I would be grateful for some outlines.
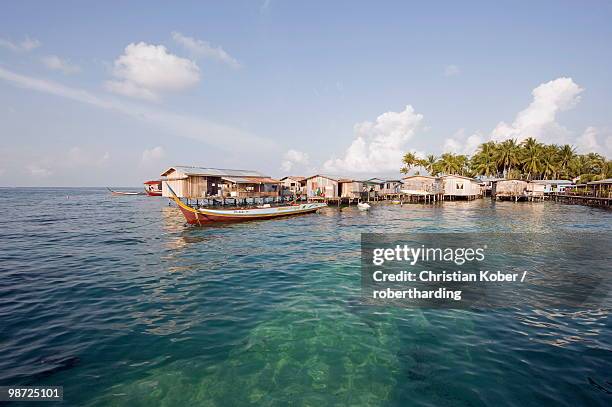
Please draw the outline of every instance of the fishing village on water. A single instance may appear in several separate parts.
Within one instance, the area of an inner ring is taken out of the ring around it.
[[[546,146],[530,138],[519,144],[512,140],[499,143],[484,143],[473,157],[444,153],[440,158],[430,155],[426,158],[419,158],[412,153],[405,154],[400,172],[404,175],[393,178],[359,178],[318,173],[306,176],[289,175],[276,179],[255,170],[224,169],[195,166],[173,166],[160,173],[161,179],[143,182],[145,193],[150,196],[160,196],[172,199],[190,224],[265,219],[311,213],[327,206],[355,205],[361,210],[368,211],[375,202],[387,202],[401,206],[410,203],[440,204],[449,201],[489,198],[495,201],[536,202],[547,200],[563,203],[609,208],[612,200],[612,164],[600,154],[576,155],[572,146]],[[144,193],[108,189],[115,195],[136,195]],[[416,170],[410,175],[411,169],[423,168],[425,175]],[[563,174],[567,178],[550,178]]]

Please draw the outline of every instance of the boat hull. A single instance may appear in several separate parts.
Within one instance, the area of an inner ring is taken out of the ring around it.
[[[144,189],[147,195],[150,196],[162,196],[162,182],[157,180],[153,181],[148,181],[144,182]]]
[[[314,203],[266,208],[250,209],[218,210],[212,209],[196,209],[189,206],[177,199],[175,199],[188,224],[201,225],[219,222],[241,222],[255,220],[260,220],[299,215],[313,213],[328,205],[320,203]]]
[[[131,192],[115,191],[109,188],[107,188],[111,193],[111,195],[116,196],[128,196],[143,195],[144,193],[135,192]]]

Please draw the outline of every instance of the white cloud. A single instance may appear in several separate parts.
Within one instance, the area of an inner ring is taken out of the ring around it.
[[[456,65],[452,64],[451,65],[447,65],[444,70],[444,76],[448,77],[455,76],[459,75],[461,72],[460,68]]]
[[[173,32],[172,37],[174,41],[186,49],[190,53],[193,58],[200,58],[200,57],[212,59],[226,64],[234,68],[239,68],[241,65],[235,58],[230,55],[220,46],[215,47],[208,42],[183,35],[179,32]]]
[[[556,122],[558,112],[574,108],[580,100],[580,93],[584,90],[570,78],[562,77],[540,85],[532,91],[533,99],[530,105],[525,109],[518,113],[514,121],[511,125],[501,121],[493,131],[491,138],[496,141],[500,141],[508,139],[515,139],[521,141],[530,137],[536,138],[543,142],[560,144],[566,142],[570,132]]]
[[[158,101],[160,98],[158,94],[148,89],[139,86],[131,82],[127,81],[107,81],[105,84],[106,89],[111,92],[122,95],[134,98],[152,101]]]
[[[13,51],[30,51],[41,46],[40,40],[32,39],[26,36],[26,38],[22,41],[17,43],[6,39],[0,38],[0,46],[9,49]]]
[[[200,79],[200,71],[195,62],[169,53],[164,45],[152,45],[142,42],[129,44],[124,50],[124,54],[114,61],[113,75],[118,79],[106,82],[106,87],[109,91],[131,97],[149,100],[159,100],[162,93],[182,90],[190,87],[198,83]]]
[[[0,78],[16,86],[69,99],[126,115],[164,132],[173,137],[178,136],[198,140],[230,152],[245,152],[278,153],[278,148],[276,144],[269,140],[238,129],[197,117],[178,114],[133,103],[128,103],[111,98],[98,96],[82,89],[70,87],[51,81],[19,74],[0,67]]]
[[[595,127],[590,126],[585,129],[582,135],[578,137],[576,141],[577,147],[577,151],[580,153],[587,153],[597,151],[600,149],[597,139],[598,132]]]
[[[59,160],[53,160],[58,162],[61,166],[69,168],[92,166],[103,166],[110,159],[110,155],[107,151],[100,156],[98,152],[87,151],[79,147],[72,147],[68,152],[66,156]]]
[[[52,70],[57,70],[62,72],[65,74],[71,74],[80,72],[81,68],[77,65],[73,64],[69,61],[61,58],[55,55],[49,55],[41,58],[42,63],[48,68]]]
[[[157,146],[150,149],[145,149],[142,154],[141,163],[147,165],[153,163],[157,161],[165,156],[165,150],[161,146]]]
[[[464,128],[462,128],[455,132],[452,137],[445,139],[443,147],[443,151],[458,154],[472,155],[477,149],[479,145],[483,142],[483,138],[480,134],[476,133],[466,137]]]
[[[609,134],[609,130],[603,129],[603,130],[592,126],[588,126],[585,130],[576,140],[577,152],[583,154],[594,152],[602,154],[607,157],[612,157],[612,134]],[[608,134],[601,134],[608,132]]]
[[[52,173],[50,170],[44,167],[40,166],[36,164],[31,164],[26,167],[26,168],[33,177],[44,178],[45,178],[51,175]]]
[[[295,165],[301,165],[303,166],[309,164],[309,158],[308,154],[297,150],[291,149],[285,153],[281,166],[282,171],[287,172],[291,171]]]
[[[406,149],[406,142],[412,138],[415,132],[422,122],[423,116],[415,112],[412,106],[408,105],[402,112],[387,112],[377,117],[374,123],[368,121],[357,123],[354,127],[355,138],[342,158],[332,158],[324,163],[324,170],[332,172],[380,172],[391,171],[396,172],[400,169],[402,157]]]

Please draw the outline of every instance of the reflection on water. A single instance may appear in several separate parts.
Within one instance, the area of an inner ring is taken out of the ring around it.
[[[541,251],[569,230],[610,231],[612,213],[596,209],[550,203],[472,202],[448,202],[441,205],[394,205],[377,203],[366,213],[354,207],[324,209],[317,214],[268,221],[200,227],[186,226],[180,212],[162,199],[145,197],[110,197],[105,191],[94,189],[20,189],[0,192],[6,216],[0,218],[0,278],[0,343],[0,384],[62,384],[67,405],[286,405],[292,403],[298,405],[497,405],[502,398],[508,405],[609,405],[611,338],[608,306],[582,310],[512,308],[492,311],[416,310],[364,306],[360,304],[359,242],[361,232],[548,232],[530,243],[530,250]]]

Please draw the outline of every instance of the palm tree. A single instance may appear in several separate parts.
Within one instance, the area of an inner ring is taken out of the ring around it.
[[[545,179],[549,178],[554,179],[556,175],[558,170],[557,161],[557,147],[553,145],[548,145],[543,148],[541,163],[541,172]]]
[[[595,153],[588,153],[587,157],[589,161],[591,171],[589,171],[593,174],[601,174],[606,160],[602,155]]]
[[[575,148],[567,144],[563,145],[559,152],[559,161],[558,163],[561,171],[566,178],[569,175],[568,172],[570,164],[572,160],[575,156]]]
[[[535,139],[536,138],[530,137],[521,142],[521,147],[525,148],[523,149],[528,149],[533,148],[542,144]]]
[[[581,182],[583,177],[590,172],[590,165],[588,157],[585,155],[576,155],[570,162],[568,167],[570,176],[573,178],[581,178]]]
[[[528,138],[522,142],[522,158],[520,162],[522,164],[522,168],[523,174],[526,170],[527,174],[527,179],[531,181],[532,174],[536,174],[540,172],[542,167],[542,156],[543,150],[542,145],[533,138]]]
[[[517,144],[515,140],[509,139],[499,144],[499,147],[497,151],[497,165],[503,168],[503,173],[506,175],[511,168],[519,163],[519,149]]]
[[[605,179],[610,178],[612,177],[612,161],[608,160],[605,160],[603,164],[601,173],[596,177],[597,180],[601,180]]]
[[[469,159],[467,155],[456,155],[455,158],[457,166],[457,174],[465,176],[469,175],[470,171],[469,166]]]
[[[432,154],[428,154],[426,158],[424,167],[428,172],[431,176],[432,175],[434,174],[435,165],[437,161],[438,160],[436,156]]]
[[[495,158],[497,154],[497,147],[495,142],[488,142],[480,145],[478,150],[472,158],[471,162],[471,166],[475,173],[478,175],[492,176],[497,174],[497,164]]]
[[[403,166],[400,170],[400,172],[404,174],[408,174],[408,173],[413,166],[417,165],[418,161],[414,153],[410,152],[409,152],[404,155],[404,156],[402,160]]]
[[[461,170],[461,159],[457,155],[450,153],[445,153],[440,156],[439,166],[442,172],[446,174],[458,174]]]

